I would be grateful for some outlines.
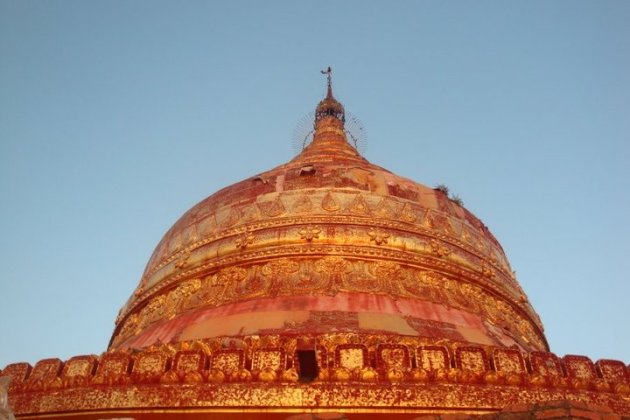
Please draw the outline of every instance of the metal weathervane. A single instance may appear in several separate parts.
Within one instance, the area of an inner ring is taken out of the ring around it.
[[[321,73],[327,75],[327,78],[328,88],[330,91],[332,83],[331,80],[332,74],[332,70],[330,66],[327,66],[329,67],[325,70],[321,70]]]

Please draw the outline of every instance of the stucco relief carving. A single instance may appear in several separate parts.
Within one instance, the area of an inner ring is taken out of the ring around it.
[[[438,257],[442,258],[443,257],[448,257],[451,253],[451,249],[436,240],[431,240],[430,243],[430,248],[432,253]]]
[[[192,294],[185,299],[182,305],[182,309],[185,310],[193,309],[204,305],[217,306],[221,305],[225,300],[225,292],[229,285],[229,280],[227,280],[225,273],[221,273],[204,277],[204,278],[200,280],[200,288],[193,294]]]
[[[303,260],[299,265],[297,272],[293,273],[286,281],[286,285],[283,289],[284,292],[289,293],[289,292],[307,294],[316,294],[320,291],[325,290],[330,281],[330,279],[317,269],[315,260]]]
[[[279,216],[285,212],[285,208],[281,200],[278,198],[272,201],[258,202],[258,206],[262,214],[267,217],[275,217]]]
[[[486,239],[464,220],[456,219],[433,210],[422,209],[417,203],[407,202],[391,197],[377,197],[327,191],[321,199],[321,210],[317,210],[313,205],[311,196],[306,194],[289,196],[286,200],[288,204],[289,214],[280,198],[282,194],[274,199],[261,202],[257,205],[232,206],[216,210],[219,213],[206,214],[195,223],[181,232],[173,231],[169,232],[167,241],[163,240],[154,254],[145,274],[145,278],[150,277],[163,266],[175,260],[178,265],[186,264],[182,259],[182,252],[190,252],[196,248],[214,241],[218,241],[230,233],[231,229],[243,224],[256,222],[257,230],[269,227],[300,222],[288,216],[301,214],[308,218],[334,213],[347,214],[348,223],[353,223],[348,218],[353,214],[360,216],[370,214],[374,216],[376,222],[400,229],[409,230],[410,233],[434,232],[439,235],[446,234],[453,240],[461,242],[459,246],[464,248],[471,247],[466,251],[475,253],[482,252],[488,260],[494,259],[494,265],[509,276],[511,272],[503,254],[494,245],[486,244]],[[276,220],[260,220],[259,207],[264,208],[268,215]],[[312,197],[322,197],[321,193],[316,193]],[[409,223],[414,223],[414,228],[409,227]],[[343,212],[341,203],[345,203]]]
[[[355,259],[332,256],[317,258],[279,258],[266,263],[227,267],[201,279],[195,279],[182,283],[179,287],[155,298],[138,313],[132,314],[125,322],[118,335],[125,339],[138,333],[157,320],[174,318],[177,314],[199,307],[216,307],[224,304],[250,299],[283,295],[334,295],[339,292],[354,292],[384,294],[394,297],[417,298],[478,314],[509,333],[526,337],[527,342],[542,347],[542,342],[529,322],[504,300],[493,295],[480,286],[431,271],[404,265],[391,261]]]
[[[401,221],[409,223],[413,223],[417,221],[419,216],[418,213],[418,209],[408,203],[405,203],[402,208],[400,213],[399,218]]]
[[[325,211],[330,212],[335,212],[339,210],[341,208],[330,192],[328,192],[324,197],[322,201],[321,206]]]
[[[379,229],[371,229],[367,232],[371,242],[375,243],[376,245],[380,245],[387,244],[390,237],[389,233],[383,230]]]
[[[347,211],[350,213],[360,215],[370,215],[370,209],[364,198],[359,194],[349,203]]]
[[[378,217],[386,219],[396,219],[399,217],[396,209],[398,205],[393,200],[389,200],[385,198],[382,198],[375,208],[373,214]]]
[[[241,218],[241,212],[236,206],[232,206],[230,209],[228,214],[226,218],[222,220],[221,224],[221,228],[228,228],[233,226],[238,223]]]
[[[256,237],[251,231],[247,231],[235,237],[235,247],[239,249],[244,249],[255,242]]]
[[[352,273],[353,269],[352,264],[344,258],[331,256],[332,257],[325,257],[315,262],[314,266],[315,268],[315,272],[319,274],[328,285],[328,294],[335,294],[339,289],[339,285],[347,282],[347,277]]]
[[[364,261],[356,261],[351,266],[350,275],[343,277],[343,281],[340,288],[343,291],[353,291],[360,290],[369,293],[382,293],[386,288],[385,283],[386,279],[377,275],[377,268],[375,264],[371,264]]]
[[[320,226],[309,225],[298,229],[298,233],[301,239],[308,241],[306,242],[311,242],[315,239],[319,239],[322,230]]]
[[[374,257],[379,259],[395,257],[397,252],[392,250],[385,250],[384,252],[376,251],[369,251],[361,247],[356,247],[355,251],[349,248],[344,252],[352,254],[356,252],[358,254],[373,255]],[[226,264],[226,262],[233,264],[241,259],[241,255],[243,255],[242,260],[246,261],[256,255],[266,255],[261,251],[254,251],[242,254],[238,254],[231,258],[231,260],[218,264],[219,267]],[[422,259],[424,258],[413,257],[413,261],[418,262],[422,265],[433,265],[442,269],[448,269],[449,265],[438,264],[438,261],[433,261]],[[440,296],[444,293],[437,288],[425,291],[432,299],[441,302],[446,300]],[[310,274],[308,270],[303,267],[300,270],[302,274],[302,277],[297,284],[301,283],[304,284],[313,283],[313,279],[309,279]],[[317,247],[313,247],[309,252],[313,251],[318,253],[325,252],[339,252],[339,250],[329,245],[325,245],[325,248]],[[391,287],[394,296],[398,293],[402,293],[400,287]],[[503,281],[503,277],[498,277],[495,279],[488,279],[494,282],[499,282]],[[287,287],[283,286],[279,288],[279,293],[286,293]],[[332,231],[337,237],[345,237],[343,233]],[[516,297],[513,299],[522,305],[522,301],[518,299],[518,296],[514,295]],[[470,260],[469,265],[470,263],[474,269],[475,260]],[[338,285],[333,285],[333,289],[330,290],[333,292]],[[391,293],[387,290],[384,290],[383,293]],[[291,249],[287,249],[288,252],[291,252]],[[413,291],[413,286],[409,288]],[[299,250],[297,247],[294,252]],[[188,275],[185,272],[181,274]],[[200,299],[191,299],[195,301]],[[161,284],[167,285],[167,283],[163,283]],[[353,238],[347,237],[351,240]],[[483,279],[481,276],[479,280]],[[409,242],[406,246],[410,245]],[[472,271],[470,274],[474,274]],[[505,287],[504,283],[503,287]]]
[[[306,195],[302,195],[296,199],[291,209],[295,213],[310,213],[313,209],[313,204],[310,198]]]

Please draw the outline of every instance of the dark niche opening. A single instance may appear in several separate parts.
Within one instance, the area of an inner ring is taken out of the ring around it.
[[[317,378],[318,374],[318,368],[316,354],[314,350],[298,350],[297,353],[298,369],[299,382],[312,382]]]
[[[316,173],[316,170],[314,166],[310,165],[307,165],[300,168],[299,173],[300,176],[304,176],[313,175]]]

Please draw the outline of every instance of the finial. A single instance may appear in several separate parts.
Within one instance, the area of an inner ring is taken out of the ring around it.
[[[331,81],[332,70],[330,66],[326,70],[322,70],[321,73],[327,75],[327,95],[318,105],[316,109],[315,121],[318,121],[326,117],[333,117],[342,122],[342,125],[345,121],[345,112],[343,106],[333,97],[332,88],[332,79]]]
[[[321,70],[321,73],[327,75],[327,98],[333,98],[332,89],[332,82],[331,78],[332,76],[332,70],[330,66],[325,70]]]

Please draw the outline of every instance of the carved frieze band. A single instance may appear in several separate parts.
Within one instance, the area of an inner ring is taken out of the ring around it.
[[[478,284],[507,300],[517,307],[541,329],[540,320],[526,300],[522,300],[523,294],[521,289],[506,281],[504,276],[491,269],[492,265],[486,260],[478,260],[469,254],[438,239],[416,235],[403,236],[407,233],[368,226],[342,224],[340,227],[320,224],[294,225],[287,231],[278,230],[260,231],[246,231],[236,236],[222,246],[215,242],[216,249],[208,250],[200,248],[192,254],[183,254],[182,259],[187,263],[164,274],[166,278],[144,293],[136,295],[136,301],[121,314],[119,321],[154,296],[174,287],[178,283],[187,279],[202,277],[232,265],[240,265],[272,258],[292,258],[302,255],[333,255],[354,258],[371,258],[388,260],[444,272],[458,278]],[[257,247],[262,241],[267,243]],[[240,243],[248,245],[238,247]],[[227,254],[222,257],[215,257],[223,254]],[[208,254],[214,257],[207,259]]]
[[[337,192],[324,194],[320,191],[309,192],[299,195],[289,193],[281,194],[269,194],[273,198],[262,196],[258,198],[259,202],[248,205],[223,208],[201,218],[196,214],[188,217],[187,227],[179,227],[185,223],[180,221],[177,228],[168,233],[158,247],[147,268],[146,277],[151,277],[157,271],[177,258],[178,254],[237,233],[242,226],[252,226],[256,229],[298,223],[306,216],[334,216],[343,215],[363,217],[359,221],[365,222],[365,216],[387,227],[418,233],[429,231],[440,235],[467,251],[489,259],[497,269],[511,277],[511,270],[501,250],[485,238],[478,230],[463,219],[452,217],[443,212],[424,208],[415,203],[396,198]],[[333,223],[344,223],[344,219],[330,222]],[[301,216],[296,221],[295,216]]]
[[[395,262],[333,256],[324,257],[280,258],[256,264],[228,266],[206,276],[184,281],[172,290],[154,297],[140,310],[127,317],[113,341],[114,346],[143,331],[153,323],[170,319],[183,312],[202,307],[216,307],[245,300],[265,297],[299,295],[333,295],[339,292],[354,292],[384,294],[393,297],[417,298],[477,314],[499,328],[509,329],[511,335],[518,339],[523,338],[525,347],[546,348],[531,322],[511,304],[477,284],[456,280],[440,273]]]
[[[375,245],[381,248],[404,250],[408,253],[428,254],[455,261],[462,265],[478,271],[501,287],[511,292],[514,298],[525,301],[525,295],[513,276],[496,269],[496,259],[483,257],[470,252],[443,235],[427,231],[421,232],[410,232],[400,225],[375,221],[372,225],[365,225],[365,220],[342,217],[330,218],[311,217],[284,221],[283,226],[276,226],[268,223],[262,226],[256,225],[226,233],[231,235],[196,248],[187,248],[178,254],[172,265],[164,266],[141,284],[135,295],[140,301],[155,284],[164,287],[186,275],[186,269],[194,268],[193,275],[203,267],[217,266],[218,260],[207,262],[208,256],[226,255],[231,252],[235,254],[234,262],[243,261],[249,254],[242,253],[246,249],[253,249],[278,245],[278,232],[282,233],[284,243],[326,243]],[[191,252],[194,257],[191,264]]]

